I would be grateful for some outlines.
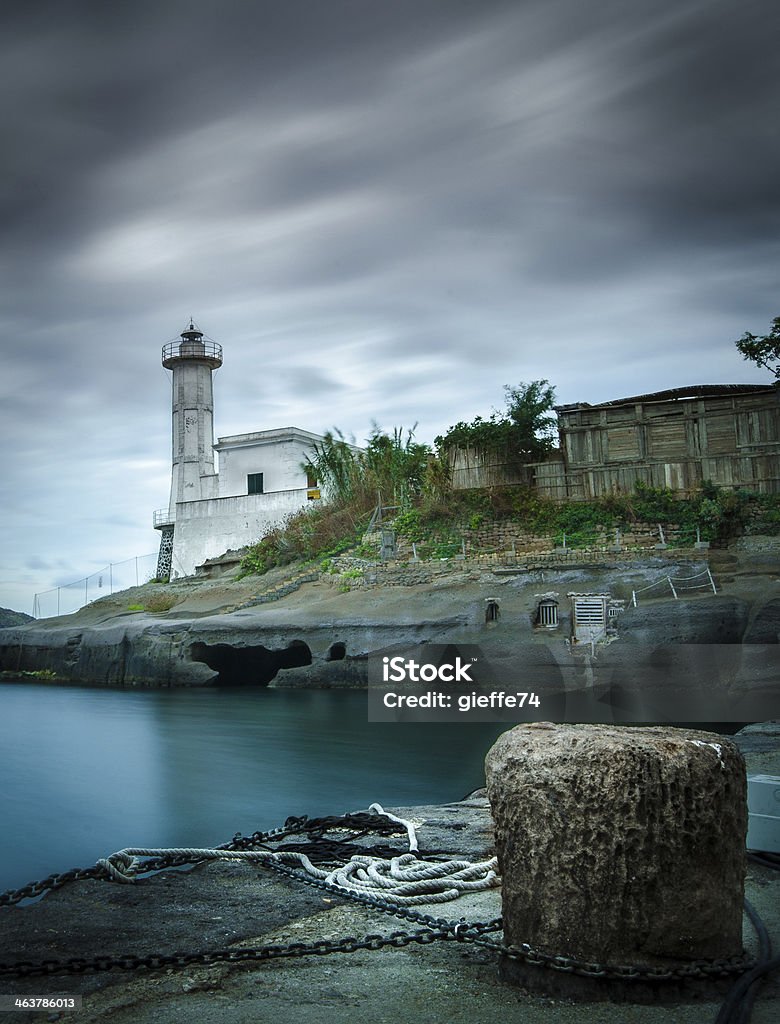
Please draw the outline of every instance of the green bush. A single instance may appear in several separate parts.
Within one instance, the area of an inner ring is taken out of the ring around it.
[[[378,554],[377,545],[374,543],[359,544],[353,551],[354,556],[368,560],[376,560]]]
[[[462,543],[454,541],[440,541],[432,545],[430,549],[429,557],[435,559],[446,559],[454,557],[462,552]]]
[[[283,566],[295,561],[308,561],[316,559],[329,559],[354,547],[360,540],[367,524],[370,513],[355,516],[349,508],[318,505],[307,507],[288,516],[282,525],[271,530],[256,544],[249,547],[241,562],[239,576],[264,573],[277,566]]]
[[[144,602],[144,610],[148,612],[156,613],[168,611],[178,603],[179,599],[175,594],[157,593],[149,596]]]
[[[410,508],[397,514],[392,521],[392,528],[398,536],[402,536],[411,542],[419,542],[425,539],[427,532],[425,521],[430,519],[431,513],[425,514],[418,508]]]

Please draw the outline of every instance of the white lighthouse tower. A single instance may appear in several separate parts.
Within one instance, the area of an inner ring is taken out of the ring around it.
[[[213,402],[212,374],[222,365],[222,349],[220,345],[205,338],[190,319],[189,327],[182,333],[179,340],[165,344],[162,349],[162,366],[172,371],[172,468],[169,507],[154,514],[154,526],[162,532],[157,569],[157,579],[170,577],[177,503],[217,497],[217,478],[214,469]]]

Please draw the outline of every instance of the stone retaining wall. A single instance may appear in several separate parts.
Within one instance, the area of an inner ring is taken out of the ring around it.
[[[518,523],[509,521],[492,523],[473,529],[464,526],[460,531],[456,525],[452,532],[452,537],[459,537],[468,558],[477,555],[509,552],[520,558],[529,555],[553,552],[561,542],[561,536],[549,534],[531,534]],[[620,530],[601,528],[595,530],[593,543],[587,548],[578,548],[579,551],[596,551],[614,548],[619,532],[620,548],[645,552],[653,549],[661,542],[657,524],[642,523]],[[397,557],[402,560],[411,560],[414,555],[414,545],[406,537],[398,536],[397,541]],[[686,532],[681,527],[662,525],[666,543],[677,544]],[[416,547],[421,550],[424,546],[421,541]]]
[[[780,555],[780,536],[760,535],[746,535],[738,539],[734,544],[735,550],[753,553],[764,553]]]
[[[399,558],[386,562],[372,561],[347,555],[331,559],[330,573],[320,578],[350,589],[375,586],[412,586],[431,583],[437,580],[488,571],[531,571],[539,569],[565,569],[597,565],[612,565],[618,562],[644,562],[647,558],[647,549],[622,550],[618,551],[593,548],[521,552],[506,552],[470,553],[466,558],[460,557],[425,561]],[[661,557],[665,555],[677,559],[693,553],[691,549],[676,548],[656,553]],[[706,559],[706,551],[695,551],[697,560]],[[344,576],[359,569],[361,576]]]

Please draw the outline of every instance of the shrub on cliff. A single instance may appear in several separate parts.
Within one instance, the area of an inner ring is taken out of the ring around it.
[[[240,567],[241,575],[262,574],[273,568],[294,562],[322,558],[341,553],[358,543],[368,522],[370,512],[356,513],[351,507],[340,507],[324,504],[318,504],[307,507],[289,515],[281,526],[271,529],[259,542],[247,549]]]

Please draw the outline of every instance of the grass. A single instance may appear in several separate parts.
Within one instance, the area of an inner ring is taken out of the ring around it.
[[[136,603],[129,605],[127,610],[133,612],[138,612],[140,611],[154,613],[166,612],[179,603],[180,598],[174,594],[157,592],[145,597],[142,603]]]

